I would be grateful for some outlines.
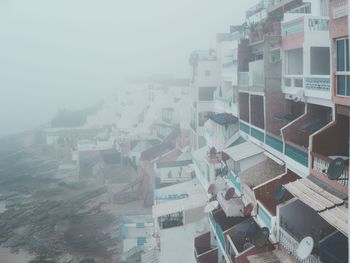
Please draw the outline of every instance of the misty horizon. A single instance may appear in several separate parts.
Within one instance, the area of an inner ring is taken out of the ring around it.
[[[218,2],[204,1],[165,1],[155,0],[142,3],[135,1],[122,2],[108,1],[60,1],[50,2],[39,0],[32,2],[16,0],[0,2],[0,38],[1,42],[0,57],[0,118],[2,122],[0,137],[34,128],[47,122],[61,109],[77,109],[86,107],[107,96],[126,84],[124,79],[161,74],[169,74],[175,77],[188,78],[190,74],[188,59],[193,50],[198,49],[215,48],[215,35],[219,32],[227,32],[230,25],[241,23],[247,8],[256,2],[251,0],[237,6],[237,2],[227,0]]]

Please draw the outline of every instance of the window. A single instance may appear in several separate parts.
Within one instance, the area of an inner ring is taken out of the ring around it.
[[[323,16],[328,16],[328,0],[320,0],[320,15]]]
[[[336,41],[336,53],[337,57],[336,62],[337,71],[336,73],[337,91],[337,95],[344,96],[350,96],[350,77],[349,56],[349,39],[340,39]]]
[[[311,75],[329,75],[330,73],[330,54],[329,47],[311,47],[310,50],[310,71]]]
[[[274,49],[276,50],[271,50],[270,55],[270,63],[274,63],[279,62],[281,61],[280,50],[281,49]]]
[[[198,97],[199,101],[212,101],[214,97],[214,92],[216,88],[217,87],[200,87],[198,93]]]

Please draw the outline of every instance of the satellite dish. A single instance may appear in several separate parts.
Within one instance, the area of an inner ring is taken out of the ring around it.
[[[281,202],[286,193],[286,190],[283,185],[279,184],[281,185],[278,185],[275,191],[274,196],[274,200],[278,202]]]
[[[344,159],[340,158],[335,158],[337,159],[332,160],[329,166],[327,171],[327,175],[330,180],[338,180],[342,174],[343,170],[344,170],[345,164]]]
[[[215,189],[215,184],[210,184],[208,188],[208,194],[213,194]]]
[[[254,205],[251,203],[249,203],[245,208],[244,206],[244,210],[243,212],[244,216],[247,216],[245,217],[251,216],[251,214],[254,208]]]
[[[261,248],[266,245],[267,241],[269,237],[269,228],[265,227],[264,227],[260,229],[253,238],[255,247],[260,248]]]
[[[313,249],[314,245],[314,241],[312,237],[308,236],[301,240],[301,241],[299,244],[298,249],[297,247],[296,253],[297,257],[301,259],[301,260],[305,260],[311,253]]]
[[[226,192],[224,198],[225,196],[225,200],[229,200],[233,198],[235,194],[235,189],[232,187],[230,187]]]
[[[205,206],[204,212],[207,213],[211,212],[217,208],[219,204],[219,202],[217,201],[213,201],[209,203]]]

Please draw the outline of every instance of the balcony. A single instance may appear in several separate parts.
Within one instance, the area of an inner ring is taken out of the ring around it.
[[[330,180],[327,175],[327,171],[330,163],[334,158],[342,156],[346,159],[349,155],[349,116],[341,114],[340,107],[337,107],[337,112],[336,121],[330,124],[323,130],[313,136],[312,143],[312,150],[311,154],[312,160],[312,169],[310,173],[327,184],[334,187],[340,191],[347,194],[348,181],[349,177],[349,166],[348,161],[345,161],[345,166],[339,180]]]
[[[318,16],[314,16],[307,14],[292,14],[286,13],[284,16],[284,21],[282,24],[282,45],[284,49],[291,49],[298,48],[302,47],[305,43],[312,46],[329,46],[329,19],[324,17]]]
[[[257,216],[265,226],[269,227],[270,231],[273,232],[275,227],[273,223],[275,220],[277,212],[277,206],[286,202],[294,197],[288,192],[286,192],[282,199],[278,201],[275,198],[275,192],[279,186],[297,180],[299,177],[295,174],[289,170],[284,175],[278,176],[274,179],[266,182],[254,188],[254,192],[258,205]]]
[[[227,217],[224,211],[222,210],[214,210],[213,212],[209,213],[209,220],[214,231],[216,235],[218,241],[223,249],[224,250],[226,251],[226,235],[230,229],[234,227],[236,225],[242,222],[247,218],[243,217]]]
[[[307,113],[297,119],[282,129],[283,136],[285,141],[285,155],[296,162],[296,163],[300,164],[299,168],[303,170],[306,173],[308,165],[309,145],[309,138],[319,130],[330,122],[331,118],[331,108],[318,105],[314,104],[307,104]]]
[[[280,227],[279,234],[279,240],[280,244],[288,253],[290,255],[296,258],[297,258],[296,252],[299,245],[299,242],[284,230],[281,228]],[[304,260],[300,260],[299,258],[298,262],[303,263],[321,263],[319,260],[319,259],[312,255],[309,256],[309,257]]]
[[[279,208],[279,231],[278,237],[281,248],[282,246],[288,253],[288,254],[296,258],[297,262],[306,263],[317,263],[321,262],[319,259],[320,250],[319,249],[319,243],[330,234],[337,230],[326,221],[314,210],[303,202],[298,199],[284,205]],[[303,260],[297,257],[296,251],[302,239],[308,236],[312,237],[314,241],[314,249],[312,250],[312,254]],[[298,214],[298,216],[294,215]]]
[[[290,95],[296,99],[302,99],[302,96],[313,97],[315,98],[326,99],[328,100],[331,99],[331,90],[330,77],[323,75],[310,75],[306,76],[300,75],[284,75],[283,80],[283,89],[282,87],[283,92]],[[301,97],[297,98],[300,94]]]
[[[289,18],[289,14],[285,14],[286,18],[285,20],[286,20],[290,20],[283,23],[282,24],[282,36],[284,37],[288,37],[300,32],[309,31],[328,31],[329,29],[329,19],[324,17],[317,17],[304,14],[301,15],[303,16],[292,14],[290,16],[292,18],[291,20],[287,19]]]
[[[263,252],[268,252],[273,250],[273,246],[271,244],[267,239],[266,242],[263,246],[259,248],[254,245],[254,237],[260,228],[252,217],[250,217],[235,226],[228,231],[227,235],[228,245],[226,253],[230,258],[232,262],[249,262],[247,259],[248,256],[259,254]]]
[[[195,248],[194,255],[197,263],[207,263],[218,262],[218,248],[212,245],[211,242],[211,234],[212,233],[208,232],[206,233],[201,235],[195,238],[194,244]]]

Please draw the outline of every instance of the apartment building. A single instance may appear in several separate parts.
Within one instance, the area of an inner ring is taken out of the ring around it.
[[[197,236],[194,241],[194,255],[196,262],[348,262],[348,216],[349,104],[348,62],[349,58],[347,1],[283,1],[261,1],[246,12],[246,22],[234,28],[241,34],[236,46],[231,42],[232,50],[237,49],[237,57],[232,68],[237,77],[229,83],[219,73],[213,104],[217,106],[204,123],[205,142],[194,148],[193,159],[197,178],[207,193],[207,210],[210,230]],[[230,96],[221,95],[223,90],[237,99],[237,111],[222,106],[225,97],[230,100]],[[216,51],[216,60],[221,61],[221,50],[219,45]],[[218,72],[221,72],[222,62],[217,62]]]

